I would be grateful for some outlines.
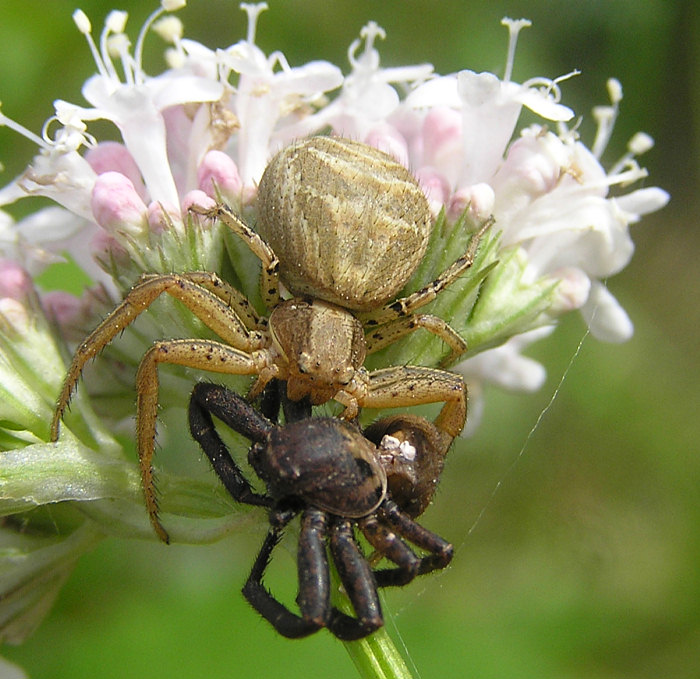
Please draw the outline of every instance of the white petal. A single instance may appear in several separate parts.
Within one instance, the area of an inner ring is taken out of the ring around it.
[[[448,76],[436,77],[419,86],[409,94],[405,101],[406,105],[410,108],[431,108],[443,106],[457,109],[461,109],[462,103],[457,86],[457,78],[454,74]]]
[[[670,195],[665,191],[657,187],[648,187],[633,191],[617,198],[615,200],[619,208],[626,212],[637,216],[647,214],[658,210],[664,207],[670,199]]]
[[[506,389],[528,391],[534,391],[540,388],[546,378],[546,372],[543,366],[534,360],[521,355],[521,351],[529,344],[550,334],[554,326],[546,326],[513,337],[501,346],[483,352],[455,366],[454,370],[464,375],[468,384],[473,378],[495,384]]]
[[[518,96],[518,100],[529,109],[540,116],[548,120],[555,121],[567,121],[573,118],[574,114],[573,110],[563,105],[556,102],[551,98],[534,89],[524,89],[522,93]]]
[[[219,59],[230,68],[236,72],[246,76],[254,77],[261,76],[272,76],[272,69],[267,58],[262,50],[254,44],[246,41],[240,41],[227,49],[218,51]]]
[[[36,195],[48,197],[77,215],[87,220],[91,219],[90,197],[96,176],[94,171],[83,157],[75,151],[70,152],[36,156],[24,175],[17,180],[18,185],[25,191],[25,195]]]
[[[67,239],[71,238],[84,228],[85,222],[69,211],[57,206],[49,206],[30,215],[17,224],[17,230],[28,243],[46,245],[54,243],[60,245]]]
[[[420,82],[424,81],[432,75],[434,68],[432,64],[427,63],[423,64],[398,67],[382,68],[376,73],[376,77],[381,78],[384,82],[403,83]]]
[[[314,61],[288,71],[282,71],[275,74],[273,84],[278,93],[284,95],[290,94],[309,95],[330,91],[340,86],[343,82],[343,76],[339,68],[325,61]]]
[[[151,96],[154,104],[159,111],[169,107],[180,104],[217,101],[223,96],[224,88],[222,84],[216,81],[196,76],[182,75],[175,77],[165,75],[149,80],[148,84],[152,91]]]
[[[592,283],[591,293],[587,302],[582,308],[581,312],[589,327],[592,335],[600,340],[615,343],[620,343],[626,341],[633,335],[634,327],[628,315],[615,298],[602,283],[596,281]]]
[[[524,243],[532,264],[536,266],[541,274],[549,273],[558,268],[570,266],[580,268],[590,275],[597,277],[605,277],[617,272],[628,263],[634,250],[634,245],[629,235],[625,222],[620,221],[618,213],[611,202],[597,196],[578,195],[573,193],[555,191],[545,195],[521,211],[509,216],[504,226],[504,245],[516,242]],[[497,221],[500,216],[496,210]]]
[[[462,100],[464,155],[463,169],[460,184],[467,185],[482,182],[489,182],[502,161],[507,146],[511,138],[521,110],[521,104],[512,96],[512,84],[503,83],[490,73],[476,73],[469,71],[463,71],[458,74],[458,89]]]

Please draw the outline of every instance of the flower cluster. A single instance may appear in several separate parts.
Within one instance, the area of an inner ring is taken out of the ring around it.
[[[627,155],[606,171],[599,161],[613,130],[622,93],[618,82],[608,82],[609,105],[594,110],[599,132],[590,149],[580,141],[573,111],[560,102],[560,78],[513,82],[511,75],[517,36],[529,22],[504,20],[510,39],[504,78],[468,70],[440,77],[429,64],[383,69],[376,46],[384,31],[370,21],[348,49],[349,74],[325,60],[292,67],[280,51],[267,55],[255,44],[256,26],[266,4],[242,5],[248,16],[247,37],[217,51],[183,37],[183,26],[172,14],[185,0],[162,0],[162,6],[147,19],[133,47],[126,35],[127,14],[111,11],[96,43],[89,19],[79,10],[73,16],[93,56],[97,70],[82,87],[88,107],[58,100],[40,138],[0,113],[0,121],[35,141],[39,151],[24,173],[0,190],[0,207],[29,196],[43,196],[57,203],[17,222],[0,209],[0,446],[4,451],[0,473],[2,513],[56,526],[29,509],[77,499],[65,506],[65,534],[81,547],[95,539],[95,529],[85,527],[86,516],[105,533],[149,535],[134,468],[115,437],[133,410],[133,368],[153,338],[202,332],[202,327],[170,305],[129,330],[99,362],[74,404],[59,444],[48,444],[48,424],[65,369],[63,358],[142,273],[200,270],[228,273],[245,294],[259,304],[256,268],[248,255],[217,226],[189,219],[191,205],[206,207],[222,200],[253,223],[256,187],[270,155],[295,139],[323,132],[360,140],[388,152],[415,173],[429,198],[436,224],[427,256],[408,287],[418,288],[459,258],[475,225],[493,214],[496,225],[482,243],[474,270],[455,293],[437,301],[431,312],[448,319],[469,344],[468,358],[452,369],[464,373],[474,396],[484,381],[515,389],[537,389],[543,381],[543,367],[520,354],[526,345],[550,331],[560,314],[579,309],[596,338],[621,342],[633,333],[630,319],[605,287],[605,279],[625,267],[633,252],[628,226],[666,203],[669,196],[658,187],[626,189],[647,175],[635,158],[653,145],[650,137],[639,133],[629,142]],[[198,485],[165,475],[169,511],[182,518],[172,533],[190,541],[211,540],[232,527],[231,509],[208,477]],[[36,532],[16,549],[30,556],[0,583],[3,591],[12,586],[26,625],[4,630],[5,637],[22,637],[57,578],[38,578],[50,563],[69,564],[72,546],[57,549],[52,534]],[[80,298],[36,289],[31,277],[68,253],[95,282]],[[373,358],[376,365],[411,362],[436,365],[443,347],[417,333]],[[142,64],[143,44],[151,29],[168,42],[168,71],[148,76]],[[163,378],[164,419],[181,407],[188,377],[176,373]],[[120,141],[99,141],[88,132],[89,122],[109,120],[118,131]],[[516,130],[523,106],[545,121]],[[20,518],[0,530],[14,534]]]

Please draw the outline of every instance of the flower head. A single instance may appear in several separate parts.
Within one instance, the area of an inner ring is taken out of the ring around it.
[[[157,337],[199,337],[209,331],[169,299],[158,305],[101,357],[67,419],[66,434],[56,446],[47,442],[53,405],[65,371],[63,358],[81,339],[75,328],[89,330],[143,274],[195,271],[217,272],[263,312],[257,258],[220,225],[189,218],[189,206],[208,207],[223,200],[247,221],[254,222],[257,185],[272,154],[298,137],[330,132],[382,148],[415,173],[428,198],[435,220],[428,250],[405,291],[410,293],[431,282],[462,255],[478,225],[493,215],[495,225],[482,241],[472,269],[428,308],[464,337],[470,350],[453,369],[468,377],[472,396],[471,427],[476,425],[482,383],[490,382],[509,389],[536,389],[543,383],[544,367],[522,356],[522,349],[551,331],[559,315],[578,309],[596,338],[621,342],[633,333],[630,319],[605,286],[605,280],[625,267],[634,252],[629,226],[666,203],[669,195],[657,187],[628,188],[648,175],[636,159],[654,144],[646,134],[634,135],[623,158],[607,168],[600,162],[619,113],[622,90],[617,80],[608,82],[610,104],[593,110],[599,131],[589,148],[579,137],[573,111],[562,103],[560,85],[573,74],[518,83],[511,80],[517,37],[530,22],[504,20],[510,35],[504,77],[467,70],[439,76],[429,64],[382,68],[378,47],[385,31],[373,21],[366,24],[348,49],[349,73],[323,60],[293,67],[280,51],[265,55],[255,40],[264,3],[241,5],[249,20],[246,37],[216,50],[185,38],[182,24],[170,13],[185,1],[164,0],[130,43],[125,12],[110,12],[97,42],[87,16],[78,10],[73,17],[91,52],[96,69],[82,87],[86,106],[59,100],[39,137],[0,113],[0,121],[37,143],[37,154],[24,172],[0,190],[0,207],[30,196],[42,196],[57,203],[17,222],[0,210],[0,366],[2,391],[0,426],[4,514],[27,513],[40,504],[81,501],[81,520],[90,515],[105,533],[150,535],[134,466],[114,436],[133,413],[133,374],[139,359]],[[180,540],[210,540],[232,527],[231,508],[211,484],[162,475],[169,489],[164,509]],[[437,366],[446,349],[429,333],[415,333],[372,356],[368,368],[409,363]],[[59,292],[38,291],[32,278],[67,252],[94,282],[80,300]],[[162,435],[176,452],[188,438],[182,424],[183,394],[189,392],[193,376],[173,371],[162,376],[161,401],[168,428]],[[143,47],[152,27],[167,43],[168,71],[150,76],[143,66]],[[99,140],[88,131],[96,120],[112,122],[121,140]],[[76,551],[92,541],[95,534],[69,516]],[[517,129],[523,106],[542,121]],[[41,561],[44,543],[26,546]],[[236,377],[233,385],[244,391],[247,381]],[[52,483],[44,470],[51,463]]]

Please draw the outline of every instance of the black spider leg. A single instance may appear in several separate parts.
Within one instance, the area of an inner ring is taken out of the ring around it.
[[[247,504],[268,507],[273,505],[272,499],[267,496],[256,493],[232,457],[216,430],[212,418],[212,414],[237,432],[254,441],[264,441],[267,433],[272,426],[268,420],[238,395],[223,386],[205,382],[195,385],[189,404],[189,423],[191,434],[209,459],[214,470],[221,480],[226,489],[236,501]]]
[[[273,378],[265,387],[256,402],[261,413],[271,422],[278,422],[281,405],[281,400],[282,388],[286,383],[281,383],[277,380]]]
[[[383,620],[380,604],[371,568],[356,543],[351,522],[333,518],[331,526],[330,551],[347,595],[358,617],[353,617],[330,605],[330,597],[327,601],[325,611],[325,624],[334,635],[343,640],[355,640],[366,636],[382,626]],[[299,543],[299,593],[297,602],[305,618],[313,620],[307,596],[312,595],[317,598],[322,586],[324,593],[329,585],[329,573],[324,543],[317,543],[314,547],[323,549],[323,554],[314,556],[315,569],[310,563],[303,565],[301,560],[307,547],[304,546],[304,518]],[[286,395],[286,382],[277,382],[283,411],[287,423],[311,417],[311,403],[308,397],[298,401],[290,401]],[[327,514],[319,513],[325,518]]]
[[[284,416],[285,423],[296,422],[311,417],[312,413],[311,402],[309,396],[297,401],[292,401],[287,396],[287,385],[286,381],[272,380],[265,388],[275,393],[278,405],[277,412],[274,416],[269,412],[264,410],[263,411],[270,420],[277,421],[280,407],[281,406]],[[264,390],[263,395],[266,395]]]
[[[451,561],[453,554],[453,546],[439,536],[414,521],[399,509],[394,501],[386,499],[377,511],[377,516],[370,517],[360,522],[360,527],[371,545],[399,567],[375,570],[374,575],[378,587],[395,586],[403,586],[419,575],[446,567]],[[402,538],[430,553],[420,558],[403,542]]]
[[[305,509],[302,514],[298,551],[298,567],[299,589],[297,600],[302,617],[293,613],[273,596],[265,587],[262,580],[274,548],[280,541],[285,526],[297,512],[296,508],[280,509],[272,510],[270,517],[271,526],[245,585],[242,590],[245,597],[257,612],[263,617],[282,635],[289,638],[300,638],[313,633],[327,624],[331,609],[329,572],[325,544],[327,523],[325,513],[315,509]]]
[[[357,618],[348,615],[334,607],[331,611],[331,615],[327,627],[338,638],[344,640],[355,640],[365,637],[383,625],[383,618],[375,581],[371,567],[355,541],[352,521],[333,516],[330,534],[330,550],[340,578],[348,598],[355,611]]]

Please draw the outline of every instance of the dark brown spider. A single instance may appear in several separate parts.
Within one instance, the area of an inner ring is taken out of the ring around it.
[[[309,401],[284,403],[286,425],[276,425],[239,395],[213,383],[198,383],[191,396],[189,411],[190,429],[228,491],[239,502],[268,508],[270,528],[242,592],[251,605],[285,637],[299,638],[325,627],[343,641],[363,638],[384,624],[376,587],[405,585],[417,575],[446,567],[453,555],[452,545],[412,520],[427,507],[435,490],[447,451],[436,425],[419,416],[384,417],[362,433],[357,424],[337,418],[311,417]],[[298,514],[302,514],[297,556],[299,587],[297,602],[301,616],[292,612],[266,589],[262,578],[287,524]],[[248,455],[249,463],[266,486],[266,494],[256,493],[233,459],[214,426],[212,415],[253,442]],[[328,551],[356,615],[352,617],[332,605]],[[356,542],[355,528],[362,532],[379,557],[384,556],[396,566],[374,570]],[[276,418],[279,405],[273,397],[261,409]],[[426,554],[418,556],[406,543],[411,542]]]

